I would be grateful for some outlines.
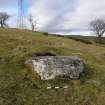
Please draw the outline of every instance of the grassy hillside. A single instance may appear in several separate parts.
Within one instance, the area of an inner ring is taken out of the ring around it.
[[[105,44],[105,37],[102,37],[101,39],[101,43],[99,41],[98,37],[94,36],[86,36],[74,35],[70,35],[65,37],[78,41],[88,44],[96,43],[99,44],[97,43],[103,44]]]
[[[43,33],[36,32],[32,32],[27,30],[9,29],[0,29],[0,105],[105,105],[105,52],[105,45],[95,44],[96,43],[90,44],[86,44],[82,42],[71,39],[61,37],[51,36],[44,36]],[[27,68],[24,64],[25,60],[29,58],[34,55],[36,55],[39,53],[51,53],[55,55],[76,55],[81,57],[85,60],[87,65],[87,69],[85,73],[80,79],[81,80],[71,80],[67,81],[63,80],[43,81],[40,80],[39,76],[32,72],[29,67]],[[67,85],[70,87],[67,89],[53,89],[49,90],[45,88],[50,85],[53,86],[63,86]]]

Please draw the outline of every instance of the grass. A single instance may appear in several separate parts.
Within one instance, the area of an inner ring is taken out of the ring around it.
[[[91,44],[86,44],[82,42],[71,39],[63,38],[64,37],[49,36],[51,35],[46,36],[42,33],[38,32],[32,32],[27,30],[9,29],[0,29],[0,105],[105,105],[105,52],[105,45],[93,43]],[[31,71],[30,68],[25,66],[24,64],[25,60],[38,53],[50,53],[58,55],[69,56],[67,55],[79,56],[85,60],[87,65],[87,69],[85,73],[81,76],[80,80],[71,80],[67,81],[63,80],[43,81],[41,81],[39,76]],[[67,85],[70,87],[67,89],[55,89],[47,90],[46,87],[49,86],[64,86]]]
[[[83,43],[88,44],[96,43],[99,44],[97,43],[103,44],[105,44],[105,37],[102,37],[101,39],[101,43],[99,41],[98,37],[92,36],[86,36],[74,35],[70,35],[68,36],[64,36],[66,37],[74,40],[79,41]]]

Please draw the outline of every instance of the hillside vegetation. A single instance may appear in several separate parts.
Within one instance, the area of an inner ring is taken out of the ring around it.
[[[82,42],[67,38],[48,35],[49,36],[45,36],[43,33],[37,32],[32,32],[27,30],[9,29],[0,29],[0,105],[105,105],[105,45],[103,44],[95,44],[97,43],[87,44]],[[84,59],[87,65],[87,69],[83,75],[81,76],[80,80],[67,80],[69,81],[64,80],[42,81],[41,81],[39,76],[31,71],[30,67],[26,67],[24,64],[25,60],[29,58],[34,55],[42,54],[46,54],[44,53],[55,54],[53,55],[72,56],[79,56]],[[46,87],[51,85],[52,87],[55,86],[64,86],[66,85],[70,88],[66,89],[46,89]]]
[[[101,42],[99,42],[99,38],[95,36],[85,36],[75,35],[72,35],[68,36],[65,37],[78,41],[88,44],[96,43],[105,44],[105,37],[103,37],[101,38]]]

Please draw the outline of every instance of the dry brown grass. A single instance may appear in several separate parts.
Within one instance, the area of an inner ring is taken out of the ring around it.
[[[105,105],[105,69],[105,47],[104,45],[96,44],[86,44],[74,40],[61,37],[50,36],[44,36],[43,33],[36,32],[32,32],[27,30],[9,29],[0,29],[0,105]],[[88,67],[86,73],[82,76],[80,80],[76,81],[62,81],[58,80],[48,81],[41,81],[38,75],[34,74],[31,70],[27,69],[24,65],[25,60],[29,58],[33,55],[37,53],[47,53],[45,52],[49,52],[53,54],[66,56],[71,55],[76,55],[81,57],[85,60]],[[68,85],[69,87],[67,91],[63,89],[58,89],[46,90],[46,88],[49,83],[52,86],[63,86]]]

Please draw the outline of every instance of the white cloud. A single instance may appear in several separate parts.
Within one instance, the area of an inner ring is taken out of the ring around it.
[[[32,0],[32,5],[29,10],[29,13],[33,14],[33,16],[37,19],[40,25],[41,30],[42,29],[45,28],[45,30],[47,26],[50,25],[54,24],[54,22],[57,22],[59,18],[63,18],[62,17],[64,13],[64,12],[69,11],[70,11],[74,8],[71,8],[73,7],[73,3],[72,5],[73,0],[70,1],[68,0],[62,1],[64,0],[47,0],[41,1],[43,0],[38,0],[36,1]],[[71,7],[70,5],[71,4],[72,4]],[[69,1],[69,5],[68,4]]]
[[[17,25],[17,13],[18,7],[17,9],[18,4],[17,6],[18,0],[0,0],[0,12],[4,12],[8,13],[11,17],[8,22],[9,26],[14,27],[18,26]]]
[[[88,26],[90,21],[96,18],[105,18],[105,0],[69,0],[28,0],[31,1],[31,4],[28,10],[28,14],[29,13],[33,14],[34,18],[36,19],[39,24],[39,29],[42,31],[46,31],[56,33],[64,33],[68,34],[72,33],[76,33],[76,34],[81,32],[82,33],[87,33],[88,28],[89,30],[89,26]],[[13,17],[11,17],[9,22],[10,26],[15,27],[17,26],[17,14],[18,8],[17,6],[18,0],[0,0],[0,12],[3,11],[8,13]],[[29,27],[29,23],[27,22],[28,23],[28,27]],[[25,1],[27,0],[23,0]]]
[[[72,15],[69,13],[66,15],[65,16],[66,19],[68,19],[68,21],[65,21],[68,22],[69,21],[71,24],[71,26],[69,24],[65,26],[68,27],[70,26],[71,28],[74,27],[72,28],[77,28],[81,27],[82,29],[86,29],[88,27],[88,23],[94,19],[97,18],[101,18],[105,17],[105,0],[101,0],[103,1],[101,2],[98,0],[90,0],[86,1],[82,0],[79,0],[79,2],[76,8],[76,9],[72,14]]]
[[[71,30],[84,30],[89,28],[88,25],[90,21],[96,18],[105,17],[105,0],[73,0],[32,0],[32,4],[29,10],[29,13],[32,13],[34,16],[38,21],[40,25],[40,30],[43,30],[53,32],[66,32],[66,30],[69,34]]]

